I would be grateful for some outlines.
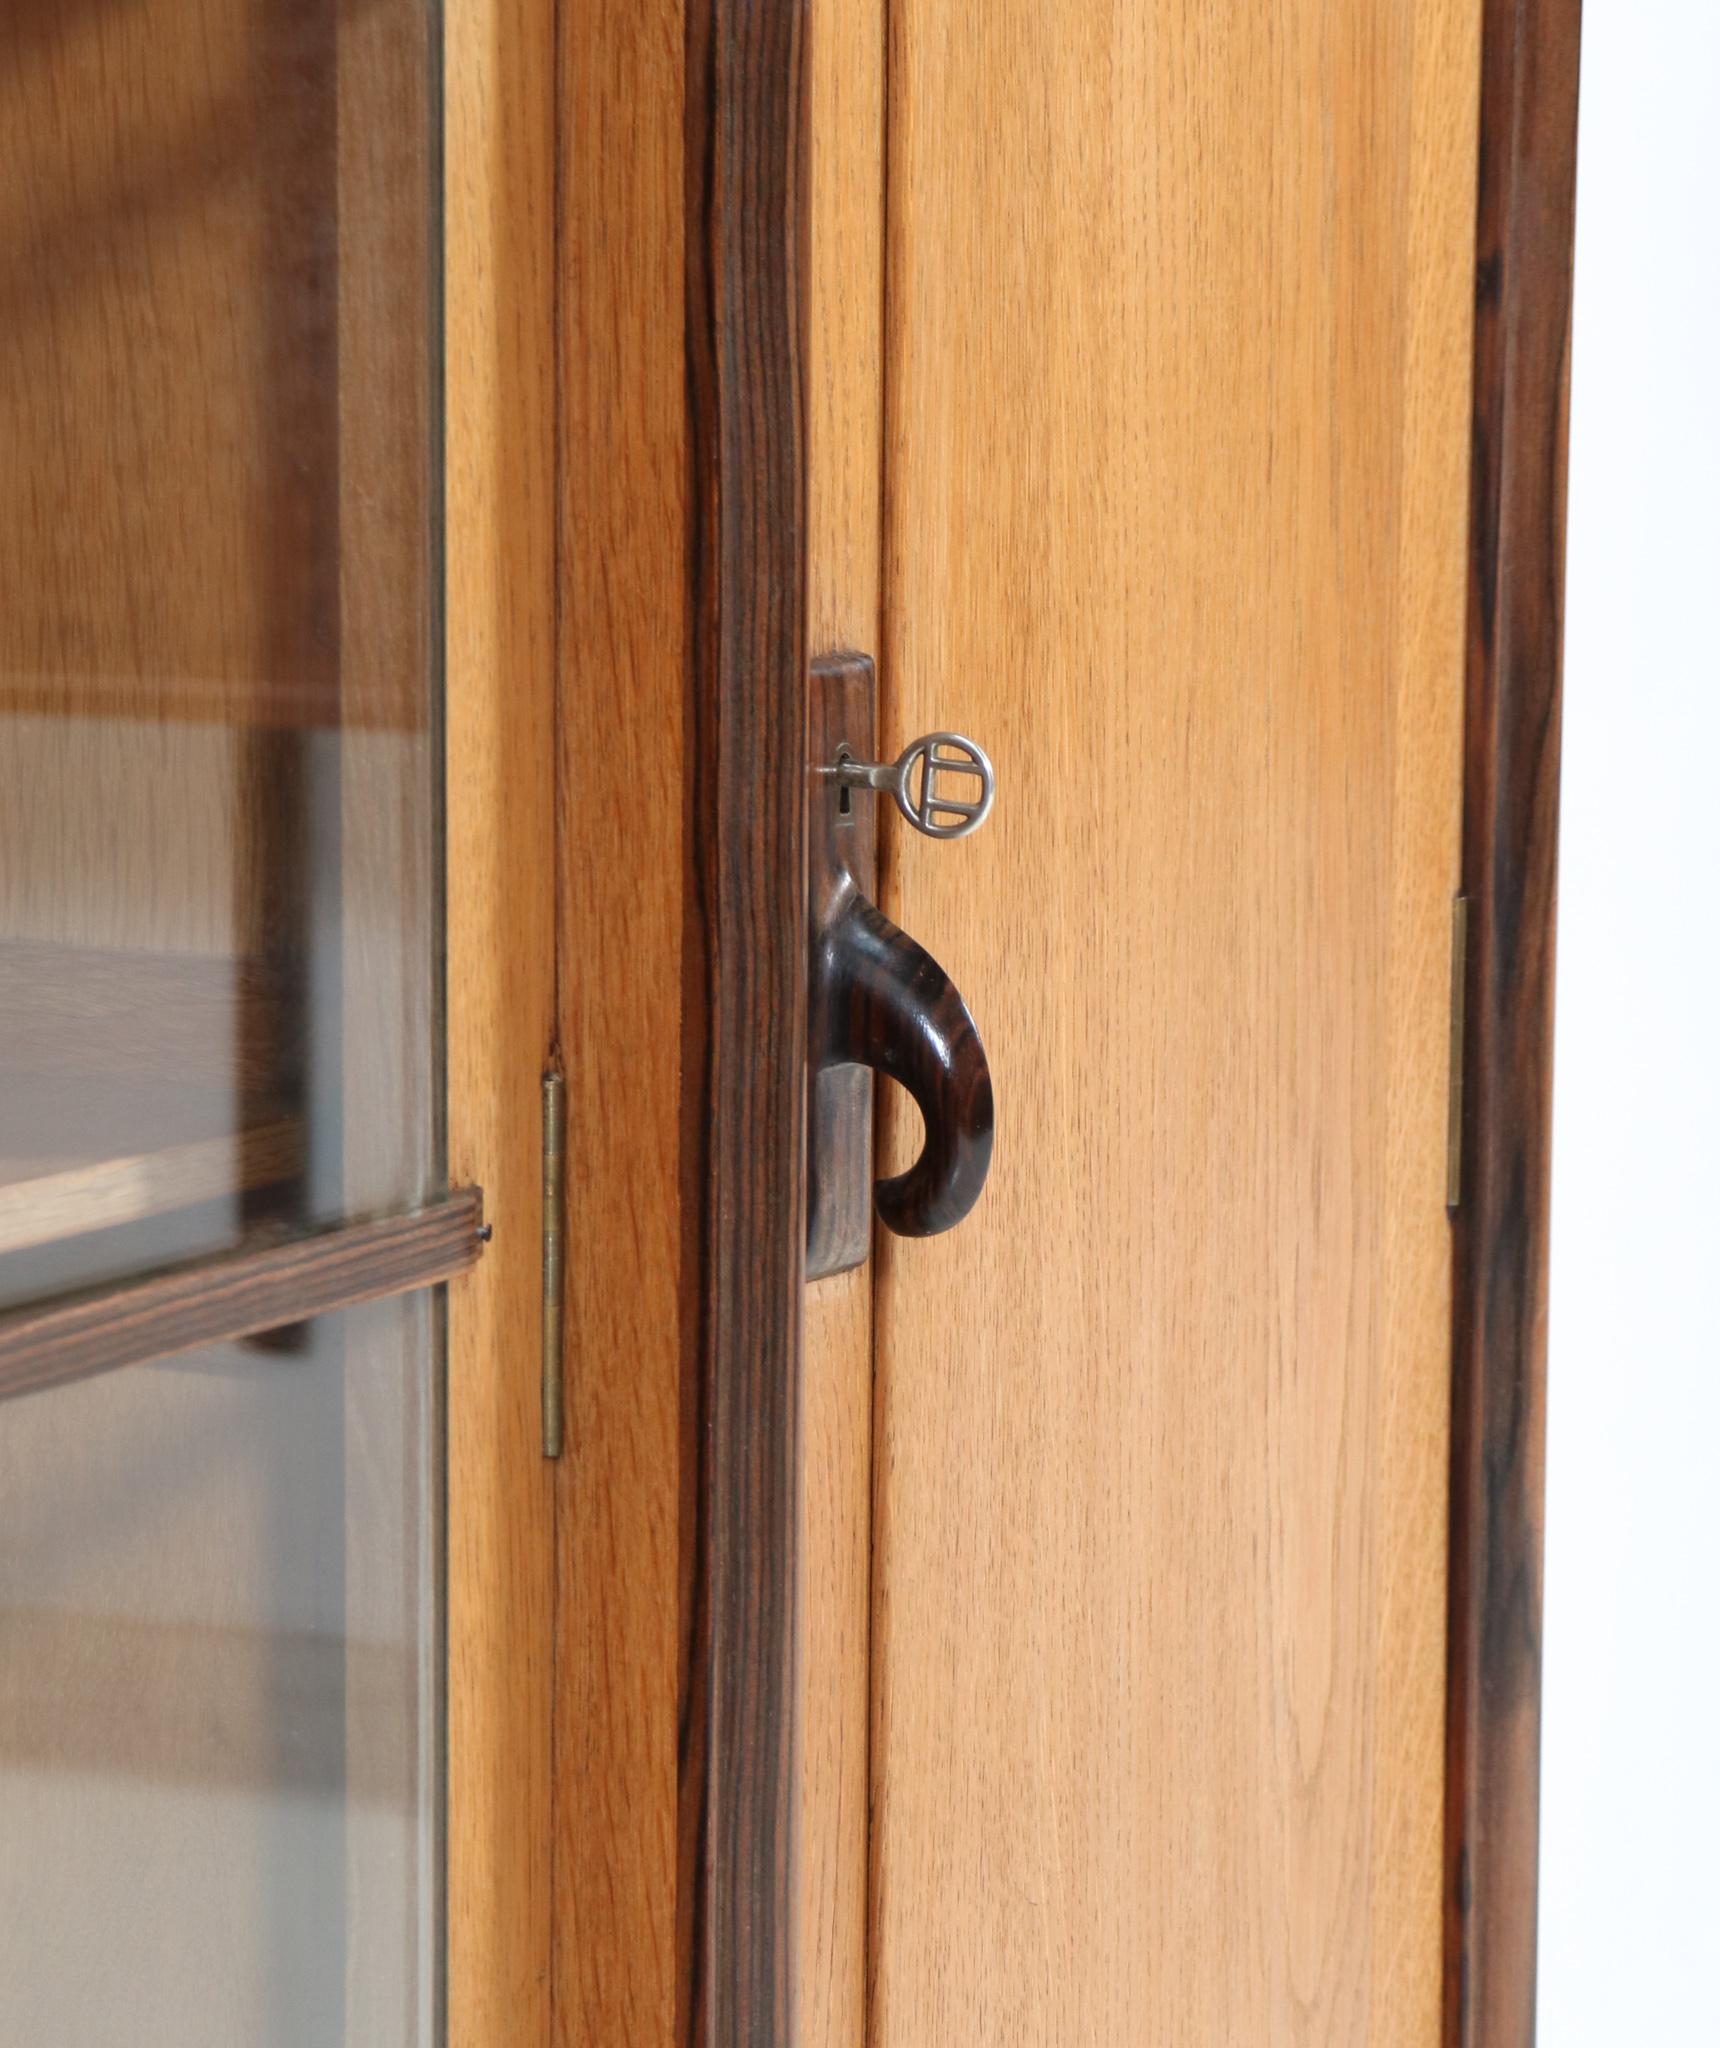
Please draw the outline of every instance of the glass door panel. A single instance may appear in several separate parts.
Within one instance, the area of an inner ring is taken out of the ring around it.
[[[18,0],[0,12],[0,1051],[0,1306],[425,1193],[435,1181],[433,683],[436,494],[429,14],[421,0]]]
[[[438,22],[432,0],[8,0],[0,38],[0,1312],[424,1201],[443,1191],[439,769]],[[0,1405],[0,2039],[60,2044],[432,2042],[440,1976],[440,1309],[420,1293]]]
[[[48,2048],[292,2048],[433,2042],[438,1984],[440,1654],[434,1298],[419,1292],[309,1324],[290,1358],[217,1347],[0,1406],[0,2039]]]

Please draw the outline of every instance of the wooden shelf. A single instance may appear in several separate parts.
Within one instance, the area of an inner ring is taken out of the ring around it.
[[[0,1256],[117,1226],[292,1179],[303,1163],[303,1124],[294,1118],[277,1118],[218,1135],[78,1160],[0,1158]]]
[[[350,1221],[332,1228],[139,1276],[113,1286],[0,1314],[0,1401],[215,1343],[226,1343],[452,1278],[475,1264],[486,1238],[481,1190],[465,1187],[415,1213]]]
[[[0,945],[0,1257],[290,1181],[303,1168],[305,1145],[302,1116],[280,1095],[280,1048],[285,1022],[277,994],[278,976],[250,960],[11,943]]]

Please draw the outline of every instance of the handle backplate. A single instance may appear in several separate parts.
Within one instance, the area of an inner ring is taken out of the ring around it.
[[[874,784],[829,771],[831,763],[869,763],[874,736],[875,686],[872,662],[862,655],[825,656],[812,666],[809,714],[809,955],[808,1279],[822,1278],[860,1264],[870,1249],[872,1210],[898,1235],[929,1236],[950,1228],[970,1212],[989,1171],[993,1140],[993,1103],[989,1070],[976,1027],[958,991],[935,960],[879,911],[873,901],[876,859]],[[915,1098],[926,1126],[921,1154],[906,1172],[872,1186],[873,1074],[890,1075]],[[977,822],[990,802],[992,772],[977,748],[960,741],[983,765],[984,800],[959,805],[962,818]]]
[[[807,1278],[818,1280],[863,1264],[871,1248],[874,1075],[869,1064],[827,1064],[821,1053],[834,1039],[836,990],[821,968],[821,950],[848,900],[856,893],[871,899],[876,889],[876,805],[870,794],[818,772],[809,777],[808,854],[812,963],[809,993],[809,1063],[807,1121]],[[815,661],[811,669],[808,716],[809,765],[816,770],[845,756],[867,762],[875,751],[876,689],[873,662],[863,655],[835,655]]]

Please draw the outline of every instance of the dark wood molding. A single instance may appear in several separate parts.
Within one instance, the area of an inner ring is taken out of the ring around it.
[[[805,121],[806,0],[693,0],[686,13],[687,363],[691,435],[692,645],[687,727],[688,859],[683,1100],[687,1362],[683,1422],[677,2039],[693,2048],[790,2048],[795,2038],[792,1794],[804,1220],[805,900]]]
[[[1469,912],[1462,1150],[1464,1187],[1455,1219],[1452,1472],[1448,1663],[1445,2033],[1448,2048],[1525,2048],[1534,2040],[1551,1058],[1566,455],[1580,0],[1485,0],[1477,248],[1463,870]]]
[[[482,1246],[482,1195],[466,1188],[415,1213],[352,1223],[275,1245],[210,1258],[83,1296],[18,1310],[0,1319],[0,1401],[206,1345],[236,1340],[451,1278],[474,1265]]]

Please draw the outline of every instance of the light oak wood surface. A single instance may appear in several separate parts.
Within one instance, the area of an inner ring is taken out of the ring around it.
[[[563,194],[561,463],[562,609],[558,643],[562,728],[558,753],[560,1028],[568,1054],[567,1451],[557,1470],[557,1555],[555,2039],[569,2048],[667,2047],[677,2024],[677,1728],[681,1650],[682,1376],[685,1330],[681,1105],[686,705],[689,641],[682,7],[668,0],[597,0],[560,11],[560,175]]]
[[[802,1429],[799,1813],[797,1820],[801,2048],[858,2048],[864,2037],[867,1854],[872,1362],[872,1271],[864,1267],[811,1285],[806,1294]],[[883,395],[882,378],[884,9],[881,0],[820,0],[812,22],[809,101],[809,314],[807,352],[808,623],[812,653],[876,650],[879,635]]]
[[[494,1236],[475,1273],[450,1291],[448,1433],[448,2036],[451,2048],[549,2041],[551,1990],[551,1702],[554,1643],[554,1472],[541,1455],[541,1077],[554,1048],[555,356],[556,315],[553,9],[546,0],[470,0],[445,13],[447,424],[447,859],[449,1171],[482,1185]]]
[[[933,725],[972,730],[998,761],[998,808],[984,834],[953,848],[897,843],[885,907],[943,960],[971,1000],[990,1055],[999,1111],[993,1180],[973,1218],[951,1237],[879,1250],[870,2048],[1053,2048],[1125,2042],[1421,2044],[1438,2040],[1449,1250],[1444,1201],[1447,951],[1457,852],[1478,6],[1300,1],[1243,16],[1183,0],[995,9],[983,37],[930,0],[896,0],[889,13],[884,748]],[[886,1110],[896,1156],[912,1138],[898,1101]]]
[[[239,9],[172,0],[115,8],[16,0],[0,21],[0,426],[0,515],[8,537],[0,577],[0,708],[48,713],[295,723],[330,717],[337,709],[338,473],[331,271],[337,39],[332,5]]]

